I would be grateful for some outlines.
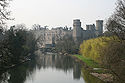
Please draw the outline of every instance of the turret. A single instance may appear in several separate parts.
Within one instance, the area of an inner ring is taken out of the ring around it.
[[[96,20],[96,29],[100,35],[101,34],[103,33],[103,20]]]
[[[73,19],[73,37],[76,41],[77,40],[81,38],[81,23],[79,19],[75,19],[74,21]]]

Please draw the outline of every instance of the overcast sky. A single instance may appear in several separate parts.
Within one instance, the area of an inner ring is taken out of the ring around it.
[[[13,0],[10,5],[10,9],[12,12],[11,18],[12,17],[16,18],[15,19],[14,21],[9,22],[9,25],[18,24],[24,23],[25,24],[29,27],[30,27],[34,24],[41,24],[39,25],[43,26],[47,25],[51,27],[63,26],[67,25],[72,27],[72,23],[73,19],[77,19],[75,18],[81,19],[82,25],[82,27],[85,27],[85,24],[90,24],[95,23],[95,20],[100,19],[104,20],[108,18],[113,12],[115,8],[115,4],[117,0]]]

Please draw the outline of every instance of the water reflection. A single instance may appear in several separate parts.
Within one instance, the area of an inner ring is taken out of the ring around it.
[[[96,78],[97,77],[92,76],[88,70],[85,70],[85,68],[83,68],[81,69],[83,78],[85,81],[85,83],[105,83],[103,81]]]
[[[6,71],[8,72],[2,73],[0,75],[0,83],[97,83],[96,80],[97,79],[93,79],[96,81],[94,82],[87,81],[89,80],[93,81],[93,80],[88,74],[90,73],[86,73],[85,70],[82,69],[82,73],[81,70],[81,65],[72,58],[69,56],[62,56],[53,54],[49,55],[44,55],[40,54],[40,56],[36,58],[36,59],[19,66],[13,69]],[[83,74],[81,77],[81,73]],[[100,83],[102,82],[97,82]]]
[[[34,72],[35,74],[37,70],[39,72],[43,70],[52,69],[57,71],[61,71],[60,70],[64,72],[65,72],[65,74],[69,72],[73,73],[74,80],[75,79],[80,79],[81,72],[80,71],[80,64],[74,61],[71,57],[67,56],[51,55],[41,55],[41,56],[36,58],[36,60],[33,60],[24,64],[13,69],[7,71],[7,72],[0,74],[1,78],[0,76],[0,83],[25,83],[25,82],[29,76],[30,77],[33,79]],[[56,72],[55,73],[56,75]]]

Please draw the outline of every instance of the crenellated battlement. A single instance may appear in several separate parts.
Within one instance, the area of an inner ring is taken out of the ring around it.
[[[96,20],[96,27],[95,24],[86,25],[86,30],[83,30],[82,26],[81,28],[81,24],[80,19],[76,19],[74,20],[73,21],[73,37],[75,41],[79,41],[82,40],[80,41],[85,40],[92,38],[94,38],[102,34],[103,32],[103,20]]]

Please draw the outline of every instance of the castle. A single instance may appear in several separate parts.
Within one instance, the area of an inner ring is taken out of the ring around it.
[[[88,39],[97,37],[103,33],[103,20],[97,20],[96,23],[96,27],[95,24],[87,25],[86,26],[86,30],[85,30],[81,27],[81,23],[79,19],[77,19],[73,21],[73,37],[75,41],[81,41],[79,40],[83,41],[81,40],[87,40]]]
[[[103,20],[97,20],[96,23],[96,27],[95,24],[90,25],[86,25],[86,30],[85,30],[81,27],[81,23],[79,19],[75,19],[74,21],[73,19],[73,29],[66,27],[62,28],[64,27],[51,28],[53,29],[50,30],[47,28],[40,27],[35,30],[32,30],[32,31],[35,35],[36,39],[40,38],[39,39],[39,42],[38,43],[40,47],[43,47],[52,46],[57,43],[57,40],[62,39],[64,36],[69,35],[67,36],[72,36],[75,42],[80,41],[86,40],[88,39],[97,37],[103,33]]]

